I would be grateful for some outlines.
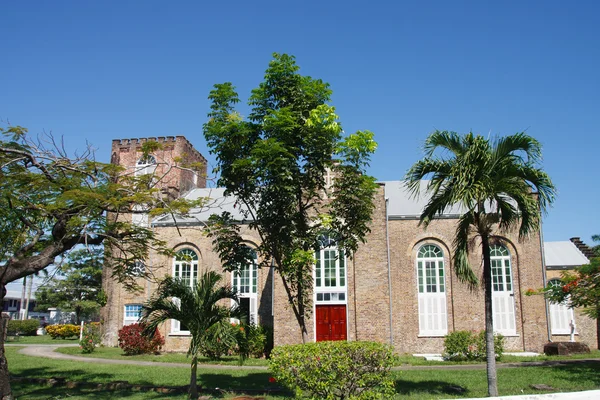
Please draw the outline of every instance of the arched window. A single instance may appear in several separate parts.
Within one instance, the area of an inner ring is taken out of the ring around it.
[[[444,259],[442,250],[438,247],[429,243],[420,247],[417,254],[418,301],[419,309],[419,334],[422,336],[443,336],[447,334],[447,315],[445,282]]]
[[[173,273],[173,277],[181,280],[187,285],[191,287],[195,287],[198,279],[198,256],[196,252],[188,248],[184,248],[176,253],[174,260]],[[189,330],[177,320],[172,320],[171,329],[172,333],[179,334],[189,334]]]
[[[492,279],[492,300],[494,331],[506,335],[516,335],[515,308],[512,273],[511,258],[510,254],[507,248],[501,245],[497,244],[490,246],[491,271]]]
[[[253,261],[245,265],[241,265],[238,270],[232,272],[232,287],[237,291],[239,300],[240,307],[245,311],[249,318],[249,323],[254,324],[258,324],[257,305],[257,278],[258,274],[257,259],[256,251],[251,250],[253,257]]]
[[[344,251],[338,249],[335,238],[328,234],[320,236],[318,243],[319,247],[315,252],[316,263],[315,266],[315,288],[316,300],[318,303],[323,302],[346,302],[346,263]]]
[[[149,174],[153,174],[156,168],[157,163],[156,158],[152,155],[148,155],[148,156],[140,158],[137,163],[135,169],[135,176],[140,176]]]
[[[569,307],[568,300],[562,303],[558,303],[550,302],[549,307],[551,330],[552,335],[563,335],[570,334],[572,328],[571,324],[575,324],[573,309]],[[562,283],[560,279],[552,279],[548,282],[548,286],[561,287]]]

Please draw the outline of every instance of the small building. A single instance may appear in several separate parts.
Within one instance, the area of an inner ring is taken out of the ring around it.
[[[573,332],[574,340],[586,343],[592,348],[597,344],[596,335],[596,321],[585,315],[578,309],[572,309],[566,304],[558,304],[549,302],[549,327],[552,341],[569,341]],[[544,251],[547,281],[547,285],[561,285],[560,278],[563,271],[572,271],[577,267],[589,263],[594,252],[577,237],[574,237],[567,241],[558,241],[544,242]]]

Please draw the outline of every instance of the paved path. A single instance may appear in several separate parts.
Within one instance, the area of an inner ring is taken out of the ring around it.
[[[5,344],[5,346],[16,346],[23,347],[19,352],[26,355],[33,356],[82,362],[105,364],[119,364],[145,366],[183,367],[190,368],[190,363],[172,363],[162,362],[96,358],[65,354],[54,351],[60,347],[75,347],[79,345],[75,344],[31,344],[27,345],[9,344]],[[570,364],[600,364],[600,359],[581,359],[577,360],[546,361],[532,362],[504,363],[497,363],[498,368],[513,368],[539,366],[558,366]],[[437,369],[452,370],[469,370],[486,369],[486,363],[478,364],[450,365],[433,365],[413,366],[409,365],[394,367],[393,370],[433,370]],[[267,366],[246,366],[232,365],[210,364],[198,364],[198,368],[209,369],[249,369],[266,370]]]

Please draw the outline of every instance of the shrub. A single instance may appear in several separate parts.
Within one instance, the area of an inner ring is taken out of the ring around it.
[[[157,329],[154,336],[155,337],[151,339],[142,335],[143,327],[142,325],[135,323],[136,324],[127,325],[118,331],[118,342],[119,346],[126,355],[149,354],[158,353],[165,342],[164,339]]]
[[[312,399],[367,399],[388,398],[394,395],[394,381],[391,376],[390,371],[395,359],[390,346],[374,342],[354,342],[338,341],[336,342],[322,342],[299,345],[281,346],[273,349],[269,368],[276,380],[294,392],[299,397],[307,395]]]
[[[256,325],[249,325],[247,328],[247,341],[248,355],[257,358],[261,358],[266,355],[267,336],[267,332],[262,326]]]
[[[9,336],[37,336],[37,329],[40,327],[39,320],[35,319],[30,319],[26,320],[9,320],[7,330]]]
[[[232,324],[227,321],[223,321],[210,327],[205,335],[200,339],[200,350],[201,354],[213,360],[217,360],[226,355],[231,355],[235,353],[247,353],[243,326],[236,324]]]
[[[46,332],[54,339],[60,338],[65,339],[79,336],[80,332],[80,328],[78,325],[68,324],[64,324],[60,325],[50,325],[46,327]]]
[[[456,331],[446,335],[444,342],[444,358],[454,361],[477,360],[486,360],[486,351],[485,330],[478,333],[469,331]],[[494,348],[497,359],[501,358],[504,351],[504,337],[499,334],[494,334]]]
[[[82,353],[92,353],[100,342],[100,324],[96,322],[93,322],[85,325],[84,324],[82,338],[80,341],[80,348],[82,349]]]

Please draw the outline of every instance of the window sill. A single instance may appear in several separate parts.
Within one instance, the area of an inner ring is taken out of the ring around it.
[[[188,332],[173,332],[168,334],[168,337],[189,337],[192,335]]]

